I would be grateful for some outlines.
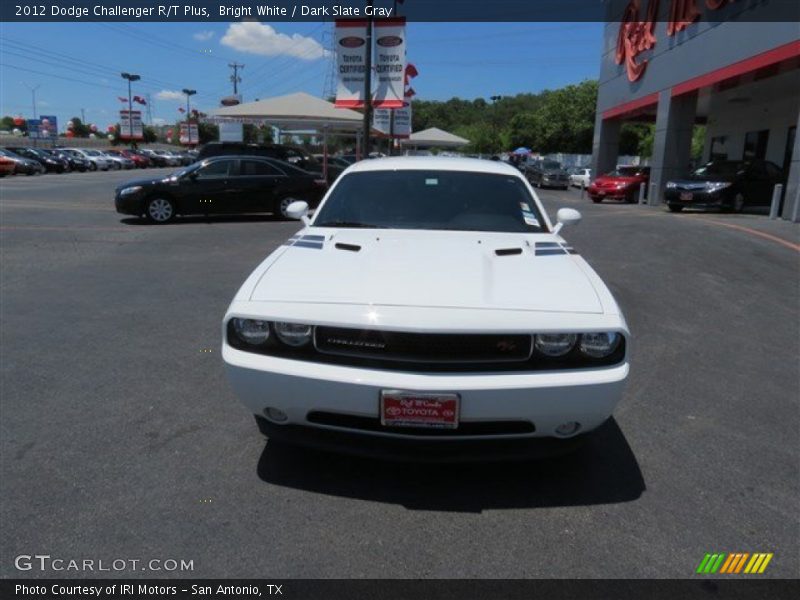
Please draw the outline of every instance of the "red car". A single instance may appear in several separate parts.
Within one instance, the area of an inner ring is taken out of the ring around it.
[[[589,186],[587,190],[589,196],[593,202],[599,203],[607,198],[625,201],[629,203],[638,201],[640,185],[645,185],[645,191],[649,183],[650,167],[621,166],[614,170],[596,178]]]
[[[151,166],[151,160],[146,156],[137,152],[127,149],[122,149],[118,151],[120,155],[124,156],[124,157],[134,161],[136,168],[147,168]]]
[[[16,164],[13,160],[0,156],[0,177],[13,174],[16,168]]]

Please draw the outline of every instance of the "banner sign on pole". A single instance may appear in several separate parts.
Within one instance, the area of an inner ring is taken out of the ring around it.
[[[124,109],[120,111],[120,139],[125,140],[144,140],[142,121],[141,118],[141,111]]]
[[[336,20],[335,33],[336,60],[338,79],[335,107],[344,108],[359,108],[364,106],[364,92],[366,76],[366,30],[368,22],[364,20],[341,20]]]
[[[374,34],[375,42],[374,57],[377,85],[372,104],[377,108],[401,108],[403,104],[405,85],[406,53],[405,18],[378,19],[375,23]]]
[[[31,139],[38,139],[40,136],[40,119],[27,119],[26,121],[28,137]]]
[[[373,111],[373,129],[377,130],[382,136],[398,138],[408,138],[411,133],[411,102],[405,101],[403,107],[395,109],[388,109],[378,108]],[[394,112],[394,135],[391,137],[392,127],[391,122],[392,114]]]
[[[180,143],[186,145],[195,145],[199,143],[199,136],[198,125],[195,123],[180,122],[179,141]]]

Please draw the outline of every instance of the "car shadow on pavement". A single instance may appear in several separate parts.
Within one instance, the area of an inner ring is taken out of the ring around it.
[[[613,417],[589,436],[588,440],[573,453],[554,458],[502,463],[444,464],[386,462],[368,458],[332,454],[268,441],[258,463],[258,476],[267,483],[329,495],[402,505],[408,509],[463,512],[479,512],[490,509],[572,506],[628,502],[638,499],[646,488],[637,460]]]
[[[138,217],[128,217],[120,219],[120,223],[127,225],[159,227],[168,227],[178,225],[223,223],[241,223],[276,222],[288,222],[287,219],[281,218],[271,214],[247,214],[243,215],[215,215],[205,216],[201,215],[182,217],[177,217],[172,221],[168,223],[156,225],[150,223],[147,219]]]

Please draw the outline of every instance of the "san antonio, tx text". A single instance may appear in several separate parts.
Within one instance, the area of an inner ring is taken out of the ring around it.
[[[92,596],[96,597],[117,595],[146,596],[156,595],[161,596],[177,595],[180,587],[172,585],[117,584],[103,586],[52,584],[51,586],[15,584],[15,595],[48,596]],[[217,586],[192,585],[186,588],[180,588],[180,592],[203,596],[220,596],[224,595],[238,597],[250,596],[259,597],[263,595],[283,595],[282,585],[271,584],[238,586],[221,584]]]

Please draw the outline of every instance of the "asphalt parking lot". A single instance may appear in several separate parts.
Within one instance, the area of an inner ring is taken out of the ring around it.
[[[0,577],[84,576],[331,577],[691,577],[706,552],[774,552],[765,577],[800,576],[800,444],[798,227],[756,215],[676,214],[634,205],[591,204],[575,190],[541,192],[552,218],[560,206],[580,207],[585,221],[563,234],[598,271],[622,305],[634,337],[630,383],[615,418],[575,455],[552,460],[502,465],[399,465],[270,447],[226,384],[220,356],[220,321],[235,291],[256,264],[300,227],[265,216],[186,219],[161,227],[115,213],[111,191],[118,182],[143,175],[141,171],[58,175],[0,180],[0,217],[2,352],[0,412]],[[14,556],[39,553],[64,558],[193,560],[194,571],[97,573],[16,571]]]

